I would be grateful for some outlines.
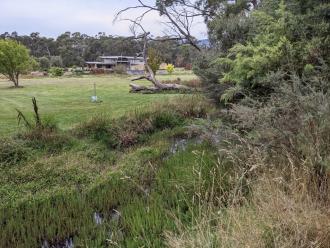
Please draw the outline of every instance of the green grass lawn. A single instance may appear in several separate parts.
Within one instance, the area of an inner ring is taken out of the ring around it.
[[[143,108],[149,105],[153,102],[169,98],[176,97],[172,94],[133,94],[129,93],[129,84],[131,78],[126,76],[107,75],[105,76],[95,76],[52,78],[25,79],[21,80],[21,84],[24,88],[15,89],[10,87],[11,83],[5,80],[0,80],[0,135],[8,135],[18,131],[16,108],[27,114],[32,113],[32,107],[31,98],[36,97],[39,107],[41,116],[49,116],[55,120],[61,129],[67,129],[84,120],[89,119],[92,115],[107,114],[114,118],[122,115],[137,108]],[[174,79],[179,77],[183,80],[188,80],[195,77],[192,73],[181,73],[170,76],[165,75],[159,76],[160,80]],[[90,98],[93,93],[93,85],[95,82],[97,86],[97,95],[102,99],[102,103],[91,103]],[[141,82],[147,84],[147,82]]]

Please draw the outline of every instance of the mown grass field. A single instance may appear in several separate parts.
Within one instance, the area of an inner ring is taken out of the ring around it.
[[[151,104],[152,102],[175,97],[173,94],[149,94],[145,95],[129,93],[129,85],[131,77],[125,76],[108,75],[106,76],[87,76],[79,77],[45,78],[22,79],[21,84],[24,88],[15,89],[11,88],[12,84],[4,79],[0,79],[0,136],[7,135],[17,132],[17,115],[16,108],[29,115],[32,111],[31,97],[36,97],[40,110],[41,115],[45,115],[55,120],[61,129],[67,129],[82,121],[86,120],[95,115],[105,114],[114,118],[122,115],[137,108],[143,108]],[[170,76],[164,75],[159,77],[160,80],[174,79],[179,77],[183,80],[188,80],[196,77],[192,74],[188,72],[186,73],[174,74]],[[100,103],[91,103],[90,98],[93,93],[93,84],[95,83],[97,87],[97,95],[103,101]],[[142,81],[142,84],[149,84]]]

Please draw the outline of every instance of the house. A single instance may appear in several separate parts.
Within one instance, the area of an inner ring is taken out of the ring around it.
[[[129,71],[144,71],[144,61],[143,57],[123,56],[100,56],[100,61],[90,62],[85,62],[86,66],[91,70],[96,69],[102,69],[111,71],[115,66],[121,65],[125,66],[126,70]]]

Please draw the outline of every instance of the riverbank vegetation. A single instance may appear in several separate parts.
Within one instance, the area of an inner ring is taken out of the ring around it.
[[[328,248],[330,241],[330,184],[330,164],[329,29],[329,4],[325,1],[270,0],[254,1],[205,1],[193,7],[204,16],[212,44],[211,48],[198,51],[199,56],[194,65],[194,72],[202,80],[203,90],[187,95],[170,94],[130,94],[136,98],[150,101],[150,105],[143,105],[119,116],[99,115],[84,119],[78,124],[65,129],[60,128],[51,120],[33,117],[33,110],[27,118],[30,124],[18,133],[1,139],[0,148],[1,191],[0,220],[0,247],[62,247],[146,247],[313,247]],[[184,7],[187,1],[156,1],[156,11],[163,15],[169,8]],[[201,86],[194,80],[184,84]],[[170,77],[163,80],[181,82]],[[24,108],[23,117],[29,111]]]

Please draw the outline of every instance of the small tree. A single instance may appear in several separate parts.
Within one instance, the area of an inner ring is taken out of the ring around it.
[[[162,59],[159,53],[153,48],[149,48],[148,53],[148,58],[147,62],[154,74],[156,74],[156,73],[160,66],[162,61]]]
[[[24,46],[15,41],[11,40],[0,40],[0,73],[6,76],[9,80],[13,82],[15,87],[19,87],[19,78],[20,74],[28,71],[35,64],[34,60],[30,57],[28,49]]]
[[[166,71],[169,73],[167,74],[172,74],[173,73],[175,68],[173,64],[167,64],[166,69]]]

